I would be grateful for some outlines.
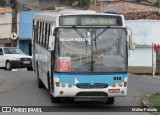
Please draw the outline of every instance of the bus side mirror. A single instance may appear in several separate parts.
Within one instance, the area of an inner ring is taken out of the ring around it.
[[[55,40],[55,36],[49,36],[49,45],[48,49],[50,50],[54,50]]]
[[[135,40],[132,36],[132,30],[129,28],[127,28],[127,36],[128,46],[130,50],[135,50]]]

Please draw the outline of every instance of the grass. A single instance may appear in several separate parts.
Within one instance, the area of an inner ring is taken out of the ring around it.
[[[151,95],[148,100],[149,105],[154,106],[160,106],[160,93],[155,93]]]

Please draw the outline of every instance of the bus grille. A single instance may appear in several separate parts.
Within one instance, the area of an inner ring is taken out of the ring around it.
[[[108,86],[108,84],[102,83],[95,83],[92,85],[89,83],[79,83],[75,85],[77,86],[76,87],[83,89],[90,89],[103,88],[107,88]]]
[[[31,61],[31,58],[21,58],[21,61]]]
[[[109,95],[105,92],[80,92],[75,95],[77,96],[107,96]]]

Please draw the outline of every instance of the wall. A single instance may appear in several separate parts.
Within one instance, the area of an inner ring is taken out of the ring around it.
[[[159,35],[160,27],[160,21],[158,20],[127,20],[126,23],[127,26],[132,29],[133,35],[132,37],[135,39],[136,47],[136,49],[134,50],[130,50],[130,55],[128,59],[129,63],[128,63],[131,68],[131,72],[138,73],[142,70],[144,71],[141,73],[151,73],[152,71],[152,42],[157,43],[155,44],[160,44],[160,33]]]
[[[102,12],[101,13],[108,11],[111,11],[116,12],[121,14],[133,12],[144,12],[148,11],[146,12],[151,11],[160,11],[160,8],[152,6],[152,5],[143,4],[130,2],[118,1],[114,1],[116,2],[104,3],[100,3],[100,7],[95,8],[97,7],[93,5],[95,4],[90,4],[90,9],[95,10],[98,12]]]
[[[11,28],[12,18],[12,14],[10,13],[0,13],[0,39],[9,38],[10,38],[11,32]]]
[[[132,29],[133,36],[135,39],[136,45],[144,45],[151,46],[152,44],[152,42],[159,44],[160,44],[160,20],[127,20],[126,23],[126,25]]]
[[[29,45],[31,41],[29,40],[19,40],[19,47],[25,54],[29,55],[29,48],[30,46]]]
[[[19,39],[22,40],[31,39],[32,37],[32,23],[33,21],[32,20],[35,12],[31,11],[22,11],[24,12],[20,12],[19,15]]]

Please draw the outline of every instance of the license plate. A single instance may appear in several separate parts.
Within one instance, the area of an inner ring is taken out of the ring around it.
[[[120,89],[109,89],[108,92],[111,93],[120,93]]]
[[[30,61],[23,61],[23,64],[30,64]]]

